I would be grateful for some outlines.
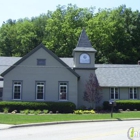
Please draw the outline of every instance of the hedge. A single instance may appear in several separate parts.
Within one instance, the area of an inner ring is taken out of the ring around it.
[[[9,112],[12,112],[13,110],[17,110],[17,112],[21,112],[19,111],[27,109],[32,110],[44,110],[44,109],[54,112],[59,111],[61,113],[73,113],[73,112],[76,108],[75,104],[71,102],[25,102],[9,101],[1,101],[0,104],[0,111],[2,112],[4,107],[5,109],[6,107],[9,108]]]
[[[116,106],[114,107],[116,110],[121,109],[125,110],[124,111],[128,109],[132,111],[135,109],[140,110],[140,100],[117,100],[116,102]],[[103,106],[104,110],[110,110],[111,106],[108,101],[104,101]]]

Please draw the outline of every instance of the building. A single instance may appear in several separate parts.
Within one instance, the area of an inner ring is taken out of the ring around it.
[[[22,58],[18,57],[0,57],[0,71],[1,75],[0,80],[0,98],[5,101],[48,101],[65,102],[69,101],[75,103],[77,107],[85,106],[89,107],[92,105],[83,100],[85,88],[86,81],[88,80],[91,73],[96,76],[99,84],[102,88],[102,100],[99,105],[101,105],[103,101],[108,101],[111,99],[115,100],[136,99],[140,99],[140,66],[136,64],[132,65],[106,64],[95,64],[95,56],[96,50],[92,46],[86,34],[85,30],[83,30],[79,38],[78,43],[76,47],[73,51],[73,58],[59,58],[42,44],[38,46]]]

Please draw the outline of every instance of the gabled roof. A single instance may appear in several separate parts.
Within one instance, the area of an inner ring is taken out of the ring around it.
[[[95,64],[95,66],[97,69],[95,70],[96,76],[101,87],[140,87],[140,65],[134,64]],[[72,68],[73,66],[73,58],[60,58]]]
[[[131,65],[125,64],[95,64],[95,66],[97,69],[95,71],[98,81],[101,87],[140,87],[140,65],[135,64]],[[14,57],[0,57],[0,72],[2,72],[14,63],[15,67],[19,61],[22,61],[19,59],[24,59],[26,58]],[[73,66],[73,58],[58,58],[56,55],[56,59],[62,63],[64,63],[64,66],[68,66],[66,67],[69,68],[70,71],[75,72],[72,70]],[[0,81],[0,85],[3,85],[3,81]],[[43,47],[44,49],[48,51],[48,49]],[[53,55],[55,56],[52,52],[50,51],[52,54]],[[76,75],[78,75],[77,72]],[[11,69],[10,67],[9,69]]]
[[[84,29],[83,29],[79,38],[79,40],[75,49],[73,50],[76,51],[85,51],[96,52],[96,50],[92,47],[91,42],[90,42],[86,33]]]
[[[0,56],[0,74],[4,72],[6,70],[16,62],[22,58],[20,57],[12,57]],[[2,78],[0,75],[0,80]]]
[[[53,52],[48,49],[42,44],[39,45],[31,51],[26,55],[20,59],[20,60],[15,63],[1,74],[1,76],[4,76],[5,75],[13,69],[22,62],[30,56],[35,52],[41,48],[42,48],[53,57],[65,67],[72,73],[77,77],[79,78],[79,75],[66,64],[60,59],[58,59],[60,58],[53,53]]]
[[[95,70],[96,76],[101,87],[140,87],[140,65],[135,64],[131,65],[133,64],[95,64],[95,66],[97,69]],[[72,68],[73,66],[73,58],[62,58],[63,61]]]
[[[96,64],[95,66],[97,67],[96,71],[95,71],[98,81],[100,85],[100,86],[105,87],[140,87],[140,65],[135,64],[131,65],[125,64]]]

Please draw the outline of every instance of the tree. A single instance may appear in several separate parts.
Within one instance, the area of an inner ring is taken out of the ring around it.
[[[37,39],[36,45],[37,43],[37,45],[41,43],[42,42],[44,41],[42,40],[46,40],[44,38],[46,33],[45,30],[46,25],[47,27],[47,22],[48,20],[51,16],[51,11],[48,11],[47,14],[42,14],[38,17],[33,17],[31,18],[31,22],[32,22],[34,26],[34,30],[36,31]]]
[[[10,18],[6,23],[4,23],[0,29],[0,55],[5,56],[14,56],[14,49],[16,42],[16,38],[15,40],[16,36],[16,27],[15,29],[16,25],[14,20],[13,22]]]
[[[38,44],[36,31],[34,26],[33,23],[28,20],[25,19],[24,22],[17,22],[16,27],[17,33],[16,37],[16,41],[17,45],[15,47],[17,51],[16,55],[19,56],[23,56],[25,55],[37,46]]]
[[[119,7],[114,9],[103,9],[99,11],[95,15],[94,17],[90,19],[87,23],[87,34],[89,35],[89,39],[90,39],[93,46],[97,51],[96,59],[96,63],[104,63],[123,64],[129,64],[136,63],[140,58],[139,54],[138,54],[140,46],[140,42],[138,38],[140,37],[140,29],[139,25],[140,21],[140,12],[138,11],[133,11],[129,8],[128,7],[127,9],[125,5],[123,5]]]
[[[95,108],[97,104],[101,101],[102,97],[101,87],[100,87],[96,76],[93,76],[95,75],[91,73],[89,77],[89,79],[90,80],[86,81],[85,89],[83,98],[85,102],[86,101],[90,103],[91,103],[91,107],[94,108]]]
[[[57,55],[60,57],[71,57],[73,49],[76,47],[77,41],[81,32],[84,26],[93,47],[97,50],[96,57],[96,63],[101,63],[124,64],[135,64],[140,58],[139,51],[140,53],[140,40],[139,42],[140,34],[140,11],[132,11],[131,8],[126,8],[126,6],[122,5],[116,8],[110,9],[101,9],[96,13],[94,13],[94,8],[79,8],[75,5],[69,4],[65,6],[58,5],[55,11],[49,11],[45,14],[42,14],[38,17],[33,17],[30,19],[20,19],[16,21],[11,19],[7,20],[0,28],[0,55],[11,56],[23,56],[26,54],[42,42],[46,46]]]
[[[79,8],[75,5],[73,5],[69,4],[67,7],[59,5],[56,10],[52,13],[50,18],[48,19],[47,24],[45,30],[45,36],[43,42],[48,48],[60,57],[71,57],[73,49],[76,47],[77,41],[81,32],[82,28],[86,26],[86,21],[88,21],[91,17],[92,19],[93,11],[94,10],[83,8]]]

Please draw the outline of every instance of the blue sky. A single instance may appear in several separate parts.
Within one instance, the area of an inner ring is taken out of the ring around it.
[[[16,19],[28,17],[29,18],[33,17],[38,16],[43,13],[47,13],[48,10],[53,11],[55,10],[57,5],[68,5],[69,3],[74,4],[75,4],[79,7],[84,8],[84,7],[88,7],[88,8],[92,6],[93,8],[95,5],[96,9],[101,8],[114,8],[119,6],[123,4],[125,4],[127,8],[131,8],[133,10],[139,10],[140,12],[140,1],[138,0],[0,0],[0,27],[3,22],[3,21],[7,21],[9,19],[18,20]]]

